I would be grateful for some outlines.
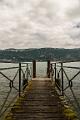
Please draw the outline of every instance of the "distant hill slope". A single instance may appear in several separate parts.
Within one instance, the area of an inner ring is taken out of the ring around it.
[[[66,49],[60,48],[62,49],[58,48],[44,48],[36,49],[32,48],[34,49],[10,49],[0,50],[0,60],[3,61],[7,61],[5,60],[12,61],[18,61],[16,62],[24,61],[22,62],[36,60],[41,61],[45,61],[50,59],[51,60],[80,60],[80,49]]]

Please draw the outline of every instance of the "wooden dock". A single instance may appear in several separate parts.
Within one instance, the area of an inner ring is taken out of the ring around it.
[[[6,116],[5,120],[68,120],[65,116],[63,112],[63,104],[62,106],[61,101],[58,94],[57,93],[51,80],[49,79],[51,78],[35,78],[31,80],[31,81],[25,90],[24,93],[11,109],[10,113]]]

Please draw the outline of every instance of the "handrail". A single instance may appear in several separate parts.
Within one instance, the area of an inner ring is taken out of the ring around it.
[[[80,60],[69,60],[65,61],[67,60],[59,61],[58,60],[53,62],[50,64],[59,63],[67,63],[76,62],[80,62]]]
[[[31,67],[29,67],[33,64],[29,63],[17,63],[19,64],[17,68],[15,65],[15,67],[1,68],[0,69],[0,74],[3,78],[4,77],[5,80],[8,81],[9,87],[8,85],[8,89],[9,89],[5,98],[3,101],[2,105],[1,103],[0,113],[0,117],[2,117],[2,116],[6,111],[10,105],[11,105],[13,100],[15,100],[13,99],[17,97],[15,97],[11,100],[12,101],[8,103],[8,100],[12,99],[8,97],[12,96],[11,95],[12,90],[16,90],[16,91],[20,98],[21,94],[21,91],[22,93],[25,87],[28,83],[28,81],[31,77],[31,69],[30,71]],[[16,69],[15,74],[11,79],[8,74],[7,76],[5,72],[4,74],[4,70],[7,70],[5,71],[10,70],[11,71],[12,70],[14,69],[15,71]],[[18,85],[17,86],[13,85],[17,82],[18,82]],[[5,107],[6,105],[7,103],[7,107]],[[17,78],[18,81],[16,81]]]
[[[0,68],[0,71],[3,70],[15,69],[20,68],[18,67],[10,67],[8,68]],[[26,66],[21,66],[24,67]]]
[[[69,63],[67,62],[53,62],[55,63],[51,63],[51,65],[53,69],[51,70],[53,70],[52,73],[54,70],[54,76],[53,76],[55,80],[55,83],[56,87],[59,91],[61,95],[65,95],[68,97],[70,96],[66,95],[66,92],[68,90],[70,90],[76,105],[77,109],[75,110],[78,110],[78,115],[80,115],[80,103],[76,96],[76,95],[73,89],[73,82],[78,75],[80,75],[80,67],[76,67],[70,66],[69,65],[65,66],[64,63]],[[74,70],[79,70],[77,71],[75,72],[77,73],[73,73],[75,74],[70,78],[68,74],[65,69],[65,67],[68,71],[74,69]],[[66,82],[68,82],[68,86],[66,83]],[[65,83],[65,86],[64,84]]]
[[[0,116],[2,116],[7,109],[6,108],[4,109],[5,106],[7,101],[8,101],[10,95],[12,91],[12,89],[16,90],[16,93],[17,91],[19,97],[20,97],[22,92],[28,84],[29,77],[30,78],[32,77],[31,70],[30,66],[32,66],[32,63],[18,63],[18,66],[17,67],[15,66],[7,68],[0,68],[0,75],[4,77],[6,80],[7,82],[8,80],[9,87],[8,85],[9,90],[5,99],[3,102],[3,103],[0,110]],[[67,62],[53,62],[55,63],[51,63],[51,77],[53,81],[55,78],[56,89],[57,87],[61,95],[66,95],[66,91],[69,89],[70,89],[73,96],[74,100],[75,101],[78,108],[80,111],[80,104],[77,99],[75,93],[74,95],[73,86],[73,81],[80,73],[80,67],[65,66],[65,65],[63,64]],[[75,76],[72,76],[72,78],[69,78],[69,76],[66,71],[65,68],[71,70],[69,69],[74,69],[79,71],[73,75]],[[7,70],[5,71],[10,70],[16,70],[15,75],[14,74],[13,78],[11,78],[7,75],[6,75],[4,71]],[[66,80],[68,83],[68,85],[64,86],[64,81],[65,83],[64,75],[65,77],[68,80]],[[18,85],[17,87],[14,85],[16,81],[17,78],[18,80]],[[10,106],[10,104],[7,105]]]
[[[80,69],[80,67],[76,67],[68,66],[62,66],[65,68],[69,68],[76,69]],[[57,67],[62,67],[58,65],[57,65]]]

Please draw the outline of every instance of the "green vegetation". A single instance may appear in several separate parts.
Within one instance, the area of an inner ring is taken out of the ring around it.
[[[80,48],[78,49],[66,49],[60,48],[62,49],[58,48],[42,48],[38,49],[10,49],[0,50],[0,61],[13,61],[20,62],[20,61],[22,62],[36,60],[40,61],[44,61],[49,60],[49,59],[54,61],[56,60],[60,61],[58,60],[80,60]]]

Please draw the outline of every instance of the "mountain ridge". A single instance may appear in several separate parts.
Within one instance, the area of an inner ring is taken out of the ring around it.
[[[23,49],[19,49],[12,48],[8,49],[0,50],[0,60],[2,61],[6,60],[8,61],[23,62],[31,61],[35,60],[40,61],[53,60],[51,61],[59,60],[57,61],[72,60],[80,60],[80,48],[69,49],[59,48],[35,48]]]

